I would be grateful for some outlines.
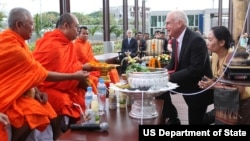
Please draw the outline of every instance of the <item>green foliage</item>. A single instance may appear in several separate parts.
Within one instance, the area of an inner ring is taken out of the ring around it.
[[[95,36],[94,35],[100,28],[100,26],[96,25],[98,26],[95,26],[89,29],[89,32],[91,36]]]
[[[90,25],[102,25],[103,21],[103,15],[101,11],[97,11],[89,14],[88,15],[90,18],[89,17]]]
[[[126,70],[126,74],[133,72],[148,72],[151,70],[147,69],[149,68],[145,66],[141,66],[139,63],[131,63],[131,64],[127,66]]]
[[[93,53],[96,55],[105,53],[104,52],[104,47],[103,42],[98,42],[96,43],[92,43],[92,45]],[[117,52],[121,50],[121,41],[116,41],[114,44],[114,52]]]
[[[88,16],[93,17],[102,17],[102,15],[103,15],[101,11],[97,11],[93,12],[89,14],[88,15]]]
[[[35,32],[37,36],[37,37],[41,37],[41,36],[45,31],[50,30],[54,28],[59,16],[59,13],[55,12],[46,12],[41,14],[37,14],[34,16],[35,26]]]
[[[80,25],[90,25],[91,23],[90,19],[91,17],[87,15],[85,15],[81,13],[77,12],[73,12],[72,14],[74,14],[78,19]]]
[[[6,17],[3,12],[0,11],[0,27],[3,27],[2,22],[5,17]]]
[[[123,30],[121,29],[119,29],[119,27],[115,25],[112,25],[110,28],[110,34],[114,33],[116,37],[116,38],[120,37],[120,36],[123,32]]]
[[[35,42],[30,42],[32,43],[28,43],[28,46],[31,51],[33,51],[35,47]]]

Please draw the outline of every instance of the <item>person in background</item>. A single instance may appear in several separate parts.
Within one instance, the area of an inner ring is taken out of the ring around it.
[[[87,78],[88,77],[88,73],[82,70],[69,72],[70,73],[60,73],[53,71],[48,71],[38,62],[34,59],[30,50],[25,41],[31,38],[34,29],[33,20],[30,12],[26,9],[17,7],[12,9],[11,10],[8,17],[8,29],[0,33],[0,46],[1,51],[0,58],[0,89],[1,93],[0,98],[0,111],[8,116],[12,128],[11,133],[11,140],[14,141],[22,141],[27,139],[34,131],[49,132],[51,136],[45,139],[49,141],[53,139],[52,135],[56,136],[56,134],[52,133],[51,126],[55,127],[56,123],[54,122],[57,115],[51,105],[47,101],[47,94],[40,91],[35,87],[45,81],[59,81],[70,80],[78,82]],[[4,124],[0,124],[0,130],[1,140],[4,141],[10,140],[6,135],[7,131],[3,128]],[[38,135],[32,138],[44,138]]]
[[[88,40],[89,32],[87,27],[85,26],[81,26],[79,30],[79,34],[77,38],[73,42],[77,57],[78,57],[79,61],[83,64],[94,62],[98,62],[99,61],[95,59],[92,49],[92,45],[91,44]],[[100,77],[100,71],[96,70],[97,71],[91,71],[89,77],[90,81],[92,81],[93,82],[95,87],[93,87],[93,92],[96,93],[97,93],[97,91],[96,87],[98,82],[98,78]]]
[[[163,47],[164,53],[168,53],[168,49],[167,48],[168,42],[165,37],[165,32],[160,33],[162,32],[158,30],[156,30],[154,34],[154,38],[163,40]]]
[[[169,52],[167,45],[168,47],[168,39],[167,39],[164,31],[161,31],[160,34],[160,40],[161,38],[164,42],[163,49],[164,47],[164,53],[170,54],[170,50]]]
[[[167,39],[166,36],[165,32],[164,31],[160,31],[160,38],[165,39],[163,38]]]
[[[201,78],[205,75],[212,79],[212,72],[207,48],[206,43],[202,37],[196,34],[188,28],[188,20],[187,16],[184,12],[179,10],[168,12],[166,20],[166,28],[168,35],[176,40],[172,43],[177,45],[173,46],[172,45],[173,51],[171,55],[171,60],[167,68],[169,72],[169,81],[173,83],[177,83],[179,87],[172,91],[182,94],[185,101],[188,107],[188,120],[190,125],[202,124],[202,121],[207,109],[208,105],[212,103],[213,99],[213,95],[212,92],[208,91],[201,92],[201,89],[197,84]],[[169,124],[174,123],[178,123],[177,116],[177,112],[171,101],[171,98],[168,93],[165,93],[164,109],[162,110],[167,114],[170,119],[168,120]],[[174,115],[174,117],[169,117],[169,115]]]
[[[137,40],[138,48],[138,52],[140,56],[140,59],[143,55],[142,54],[143,51],[146,51],[146,42],[142,37],[142,33],[141,32],[137,32],[135,35],[135,39]]]
[[[156,39],[161,38],[160,31],[158,30],[157,29],[154,33],[154,38],[158,38]]]
[[[198,35],[202,35],[202,33],[201,33],[199,28],[195,27],[197,28],[194,28],[194,30]]]
[[[79,30],[79,34],[76,40],[74,40],[74,47],[76,51],[77,56],[80,61],[82,64],[91,63],[100,63],[95,57],[92,48],[92,46],[88,39],[89,35],[89,32],[87,27],[85,26],[81,26]],[[94,84],[94,86],[97,86],[98,80],[98,79],[100,76],[100,71],[98,70],[94,71],[91,71],[90,74],[89,78]],[[117,70],[115,69],[117,68],[113,69],[109,72],[109,77],[110,75],[111,82],[115,84],[115,83],[119,82],[119,76]],[[97,89],[95,88],[93,88],[93,92],[96,93],[97,93]]]
[[[127,38],[123,39],[122,44],[121,50],[121,54],[119,56],[120,62],[122,63],[121,66],[121,73],[125,73],[125,71],[127,66],[127,62],[122,60],[126,57],[127,57],[127,53],[129,52],[131,57],[132,57],[132,58],[137,56],[138,54],[138,47],[137,40],[131,35],[133,35],[133,31],[130,29],[128,29],[126,33],[127,33]]]
[[[144,33],[143,35],[143,39],[146,41],[150,39],[150,37],[149,33]]]
[[[33,52],[34,58],[45,68],[50,71],[56,71],[64,73],[71,73],[77,71],[83,70],[88,71],[92,71],[92,70],[89,64],[82,64],[78,58],[72,41],[76,39],[79,29],[79,23],[77,17],[70,13],[65,13],[58,18],[57,24],[57,28],[52,31],[49,31],[44,34],[44,36],[36,41],[36,46]],[[68,130],[70,124],[79,121],[82,117],[81,109],[85,112],[85,95],[86,87],[91,85],[88,78],[80,80],[80,82],[75,80],[56,82],[49,82],[45,81],[38,86],[39,90],[46,92],[48,95],[48,101],[50,102],[57,114],[56,120],[58,124],[58,132],[62,132]]]
[[[224,71],[224,64],[227,64],[231,57],[233,52],[230,45],[231,43],[231,36],[230,32],[226,27],[222,26],[214,26],[216,27],[212,27],[208,35],[208,38],[207,47],[212,53],[212,58],[211,62],[212,64],[213,78],[211,78],[204,76],[205,80],[200,80],[198,84],[202,89],[207,89],[207,88],[215,83],[216,79],[222,76]],[[246,110],[250,108],[250,87],[242,87],[238,89],[241,90],[240,95],[240,107],[239,114],[241,117],[239,120],[239,124],[250,124],[250,115],[248,111]],[[212,111],[208,112],[204,118],[204,123],[209,124],[211,124],[215,122],[215,114],[213,109]],[[215,88],[219,86],[223,85],[223,83],[217,82],[211,89]]]

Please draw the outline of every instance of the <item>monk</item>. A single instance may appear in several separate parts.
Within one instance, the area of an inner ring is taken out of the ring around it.
[[[74,46],[76,53],[77,56],[80,62],[83,64],[91,62],[96,63],[99,61],[97,60],[96,60],[93,53],[91,44],[88,40],[88,38],[89,32],[87,27],[86,26],[82,26],[81,28],[80,26],[78,38],[74,40]],[[93,82],[95,86],[97,86],[98,80],[98,79],[100,76],[100,71],[91,71],[89,77],[89,79]],[[95,89],[94,87],[94,92],[97,93],[96,87]]]
[[[88,28],[85,26],[81,26],[79,30],[79,34],[77,39],[75,40],[74,41],[74,47],[76,51],[77,56],[81,63],[82,62],[83,64],[88,63],[99,63],[99,62],[94,56],[91,43],[88,41],[89,33]],[[100,71],[91,71],[90,74],[89,78],[92,80],[96,87],[98,80],[98,79],[100,76]],[[114,69],[109,72],[109,73],[112,83],[116,83],[120,80],[119,79],[118,73],[116,69]],[[115,77],[115,75],[117,75],[116,78]],[[93,91],[96,92],[96,91],[97,90]],[[114,79],[112,79],[113,77]]]
[[[35,48],[33,52],[34,58],[42,64],[47,70],[60,72],[69,73],[81,70],[91,71],[88,64],[83,65],[78,59],[72,42],[77,36],[79,29],[78,25],[79,25],[78,19],[74,15],[69,13],[64,13],[66,14],[61,15],[57,23],[57,28],[52,31],[46,32],[43,37],[37,40]],[[71,123],[76,123],[81,118],[80,108],[85,112],[85,92],[87,84],[83,81],[79,83],[76,81],[64,81],[60,82],[45,82],[37,87],[48,94],[48,100],[51,104],[58,115],[57,121],[66,124],[60,127],[64,131],[66,131]],[[78,106],[74,106],[77,104]]]
[[[38,62],[34,59],[25,41],[31,38],[32,33],[34,29],[33,20],[30,12],[23,8],[13,8],[10,12],[8,18],[8,28],[0,34],[0,93],[0,111],[8,116],[10,122],[12,127],[11,140],[14,141],[24,141],[31,132],[35,130],[43,131],[48,128],[57,115],[52,106],[47,101],[47,95],[35,87],[45,81],[57,81],[70,80],[76,83],[87,79],[89,73],[81,70],[77,71],[72,71],[67,73],[59,73],[52,71],[48,71]],[[0,124],[0,133],[1,141],[8,141],[7,132],[4,124]]]

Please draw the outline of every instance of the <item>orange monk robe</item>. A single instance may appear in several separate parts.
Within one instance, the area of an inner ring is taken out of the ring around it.
[[[88,41],[84,41],[78,38],[74,41],[74,46],[76,53],[77,56],[80,62],[83,64],[91,62],[97,62],[99,61],[95,59],[90,42]],[[96,88],[93,88],[94,93],[97,93],[97,91],[96,87],[98,82],[98,78],[100,77],[100,71],[91,71],[90,74],[89,79],[94,83],[95,87]]]
[[[31,130],[32,129],[36,128],[41,130],[45,129],[48,124],[50,124],[50,119],[55,118],[56,114],[55,112],[49,103],[43,104],[39,103],[38,101],[31,97],[23,96],[26,91],[36,86],[45,80],[48,74],[47,70],[45,69],[34,59],[25,42],[21,36],[9,29],[0,33],[0,96],[0,111],[7,114],[10,120],[10,122],[14,127],[18,128],[22,126],[26,123],[30,126]],[[5,131],[2,127],[2,124],[0,124],[0,135],[2,141],[4,137]]]
[[[33,52],[34,58],[40,62],[47,70],[52,71],[67,73],[72,73],[82,69],[82,64],[77,58],[74,48],[73,43],[67,38],[65,36],[60,30],[56,29],[53,31],[47,32],[41,39],[37,40],[35,49]],[[68,81],[52,82],[45,82],[41,85],[39,87],[40,90],[46,92],[48,95],[48,99],[58,115],[67,115],[76,118],[80,118],[80,112],[79,107],[74,106],[73,103],[77,103],[81,106],[84,111],[85,109],[85,104],[84,100],[85,91],[77,86],[80,81],[74,80],[66,80]]]

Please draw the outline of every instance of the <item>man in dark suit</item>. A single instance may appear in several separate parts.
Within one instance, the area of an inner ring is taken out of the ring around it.
[[[126,69],[127,65],[127,61],[122,61],[127,55],[125,54],[128,52],[130,52],[130,55],[133,59],[133,57],[137,56],[138,52],[136,51],[138,51],[137,46],[138,48],[137,40],[132,37],[133,33],[134,32],[130,29],[128,29],[127,32],[127,38],[123,39],[122,44],[121,50],[121,54],[119,55],[120,61],[121,62],[122,62],[121,67],[121,73],[124,73]]]
[[[171,60],[167,68],[169,72],[169,81],[177,84],[180,86],[174,90],[174,93],[181,93],[188,107],[188,119],[190,125],[198,124],[202,124],[202,120],[206,112],[208,105],[212,103],[213,97],[213,93],[209,91],[202,91],[197,84],[204,75],[208,76],[212,79],[212,72],[209,59],[208,51],[206,45],[206,43],[203,38],[192,31],[187,27],[188,23],[188,19],[185,13],[182,11],[175,10],[168,13],[166,20],[166,28],[169,35],[175,39],[173,43],[173,51],[171,56]],[[171,98],[168,93],[164,93],[165,99],[165,103],[169,109],[164,109],[164,111],[167,116],[172,115],[176,115],[177,112],[171,101]],[[169,120],[170,124],[172,122],[176,123],[176,120]]]

